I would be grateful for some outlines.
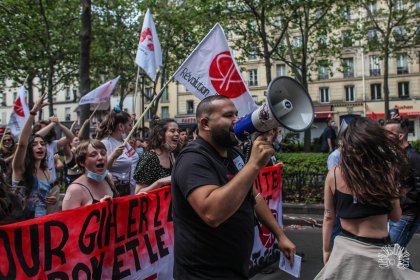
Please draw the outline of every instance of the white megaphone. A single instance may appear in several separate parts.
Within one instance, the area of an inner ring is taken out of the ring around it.
[[[299,132],[303,131],[309,128],[313,122],[314,118],[314,111],[312,101],[309,95],[302,85],[295,80],[289,77],[282,76],[272,80],[268,87],[267,102],[256,110],[240,119],[234,125],[234,132],[237,138],[242,141],[246,140],[249,135],[255,132],[263,133],[280,126],[284,127],[292,131]]]

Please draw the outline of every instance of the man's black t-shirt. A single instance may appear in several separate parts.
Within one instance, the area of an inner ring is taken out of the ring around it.
[[[228,158],[221,158],[213,147],[201,139],[197,139],[185,148],[178,157],[172,175],[172,195],[175,239],[174,250],[175,259],[174,270],[174,279],[248,279],[248,268],[253,245],[254,231],[254,200],[251,195],[247,196],[237,212],[218,227],[214,228],[207,225],[197,214],[187,201],[188,195],[195,189],[205,185],[216,185],[223,186],[242,168],[243,160],[238,150],[230,149]],[[250,182],[250,189],[253,183]]]
[[[321,137],[322,137],[321,142],[321,151],[324,152],[329,152],[328,138],[329,139],[331,139],[333,147],[332,151],[333,150],[336,148],[336,137],[337,139],[336,133],[334,129],[328,126],[328,127],[325,128],[323,133]]]

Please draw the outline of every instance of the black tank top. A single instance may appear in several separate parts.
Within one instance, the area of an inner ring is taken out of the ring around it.
[[[335,170],[336,172],[336,166],[334,169],[335,193],[333,198],[337,216],[344,219],[358,219],[365,218],[371,216],[388,214],[391,211],[388,208],[374,205],[370,205],[359,203],[357,200],[357,198],[350,194],[347,194],[339,191],[337,188]]]
[[[92,199],[92,204],[94,204],[100,202],[100,200],[95,199],[92,194],[88,187],[80,183],[74,182],[73,183],[73,184],[77,184],[83,186],[89,193]],[[112,196],[112,198],[114,198],[118,196],[117,194],[111,186]]]

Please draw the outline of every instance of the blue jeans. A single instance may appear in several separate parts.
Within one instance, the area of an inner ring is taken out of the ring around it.
[[[416,221],[403,218],[399,218],[401,219],[397,222],[394,222],[390,221],[389,224],[389,232],[391,239],[392,243],[396,243],[403,247],[406,247],[413,236],[420,227],[420,223],[416,223],[414,222]]]

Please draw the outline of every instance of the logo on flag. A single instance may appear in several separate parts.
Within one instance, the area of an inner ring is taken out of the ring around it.
[[[150,78],[154,81],[156,78],[157,73],[157,69],[162,66],[162,55],[161,48],[159,40],[150,10],[148,9],[145,15],[141,33],[135,61],[137,65],[143,69]]]
[[[102,103],[108,101],[111,94],[119,80],[120,76],[118,76],[118,77],[103,84],[98,87],[85,95],[80,99],[79,104],[80,105],[82,105],[92,103]]]
[[[231,56],[229,51],[228,51],[217,54],[211,63],[209,70],[209,75],[211,83],[218,94],[226,96],[230,98],[234,98],[238,97],[247,91],[239,73],[236,68],[233,60]]]
[[[16,140],[19,136],[21,131],[26,121],[29,116],[29,109],[26,98],[25,93],[25,89],[22,85],[19,89],[18,94],[15,100],[13,108],[13,112],[11,113],[8,125],[8,129],[9,128],[11,133]]]
[[[217,23],[213,28],[188,57],[175,73],[174,78],[186,87],[192,93],[200,99],[204,98],[211,95],[223,95],[231,98],[239,112],[240,117],[252,112],[256,109],[255,103],[248,90],[230,50],[222,27]]]
[[[140,43],[142,43],[146,40],[147,40],[146,44],[149,50],[150,51],[154,51],[153,37],[152,32],[150,28],[147,28],[147,29],[141,32],[140,41]]]

